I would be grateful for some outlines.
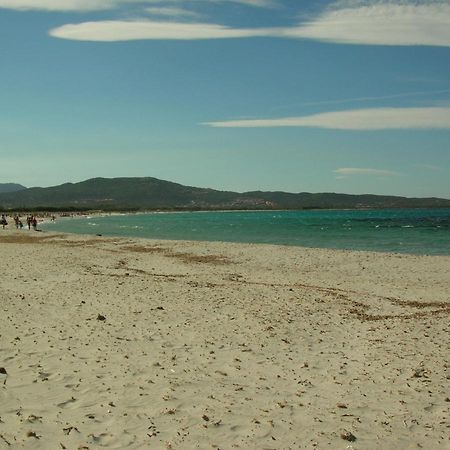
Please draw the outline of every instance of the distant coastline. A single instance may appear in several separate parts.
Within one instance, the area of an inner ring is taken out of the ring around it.
[[[450,199],[442,198],[411,198],[395,196],[364,194],[359,195],[335,193],[301,193],[252,191],[242,193],[187,186],[150,177],[144,178],[96,178],[77,183],[68,183],[46,188],[25,188],[10,192],[0,192],[0,210],[12,212],[92,212],[96,211],[107,212],[125,212],[129,213],[163,211],[249,211],[279,210],[288,211],[329,210],[361,210],[401,208],[450,208]]]

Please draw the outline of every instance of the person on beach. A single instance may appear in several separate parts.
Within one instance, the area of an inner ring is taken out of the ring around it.
[[[37,220],[35,216],[32,216],[31,221],[32,226],[35,232],[36,230],[37,232]]]
[[[2,226],[4,230],[5,228],[5,227],[8,223],[6,219],[5,213],[1,215],[0,223]]]
[[[19,227],[19,217],[16,213],[14,216],[14,220],[16,228],[17,230]]]
[[[31,225],[32,217],[33,216],[27,215],[27,225],[29,230],[31,229]]]

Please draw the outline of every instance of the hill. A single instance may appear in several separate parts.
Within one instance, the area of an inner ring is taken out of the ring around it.
[[[14,192],[27,189],[26,187],[19,184],[13,183],[0,183],[0,193],[7,193]]]
[[[241,193],[186,186],[171,182],[149,177],[143,178],[96,178],[77,183],[67,183],[57,186],[45,188],[38,187],[9,192],[0,193],[0,204],[3,209],[11,210],[15,209],[80,210],[96,209],[113,210],[180,209],[293,209],[392,208],[450,207],[450,200],[434,198],[410,198],[390,196],[337,194],[333,193],[304,193],[268,192],[258,191]]]

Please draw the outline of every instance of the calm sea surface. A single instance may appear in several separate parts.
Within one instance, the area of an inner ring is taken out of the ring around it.
[[[395,252],[419,254],[450,255],[450,209],[399,209],[391,210],[346,211],[276,211],[156,213],[61,219],[54,223],[45,224],[44,228],[50,231],[61,231],[75,233],[162,239],[262,243],[314,247]]]

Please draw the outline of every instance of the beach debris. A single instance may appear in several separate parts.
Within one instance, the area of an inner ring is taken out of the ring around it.
[[[27,437],[32,437],[38,439],[40,439],[40,435],[39,437],[36,432],[30,430],[30,431],[27,432]]]
[[[102,321],[106,321],[106,317],[104,315],[100,314],[98,314],[97,319],[97,320]]]
[[[421,378],[426,376],[426,370],[423,368],[418,368],[414,369],[412,377],[415,378]]]
[[[104,436],[107,436],[107,433],[101,433],[97,435],[96,435],[92,433],[87,436],[91,438],[92,438],[93,441],[97,443],[97,442],[101,442],[101,441]]]
[[[76,398],[72,396],[71,398],[65,401],[59,403],[56,405],[60,408],[65,408],[69,405],[75,402],[76,402],[77,399]]]
[[[156,436],[160,433],[156,428],[154,424],[153,424],[148,427],[149,433],[147,433],[147,436],[151,437],[155,437]]]
[[[202,417],[203,420],[208,422],[210,419],[206,414],[203,414]]]
[[[6,446],[10,446],[12,445],[1,433],[0,435],[0,439],[1,439],[8,445]]]
[[[0,367],[0,380],[3,379],[3,384],[6,385],[7,376],[8,376],[6,369],[4,367]]]
[[[343,403],[337,403],[337,408],[346,409],[347,409],[347,405]]]
[[[63,432],[65,435],[69,435],[73,429],[79,433],[79,431],[77,427],[73,426],[70,426],[66,428],[63,428]]]
[[[26,419],[27,421],[32,423],[37,421],[41,421],[42,417],[43,416],[37,416],[33,414],[32,414]]]
[[[45,372],[41,371],[40,371],[38,375],[42,382],[50,380],[49,379],[50,373]]]
[[[356,441],[356,436],[350,432],[346,430],[343,430],[340,435],[340,437],[344,440],[346,440],[352,442]]]

